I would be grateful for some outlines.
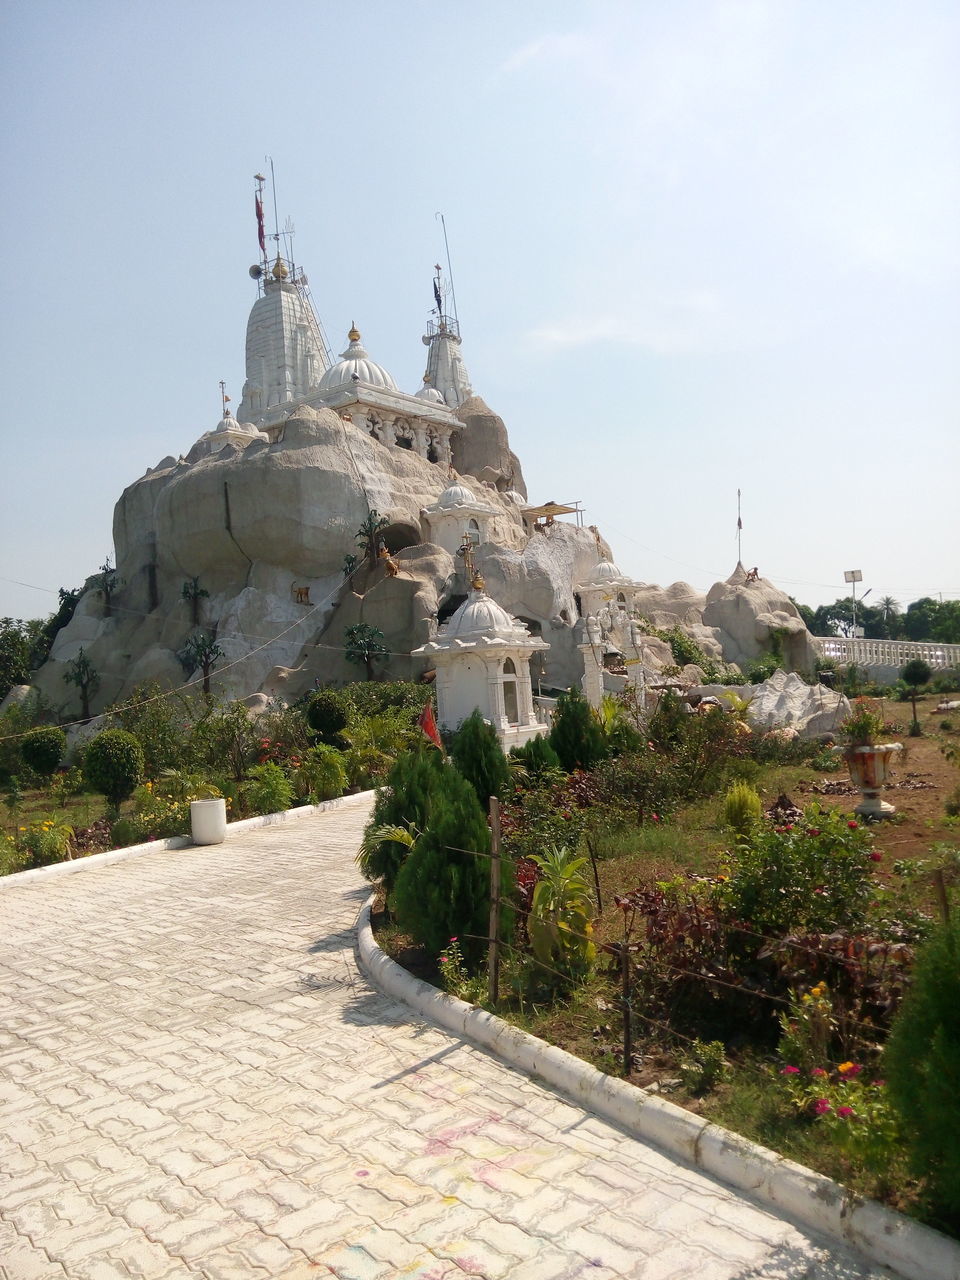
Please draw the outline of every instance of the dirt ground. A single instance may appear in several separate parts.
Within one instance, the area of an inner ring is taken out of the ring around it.
[[[923,736],[912,738],[907,734],[913,717],[912,704],[880,699],[888,723],[897,724],[899,732],[890,739],[903,742],[904,749],[882,798],[896,807],[894,818],[876,825],[876,846],[892,859],[926,858],[932,845],[943,842],[960,847],[960,822],[947,819],[944,803],[960,786],[960,767],[949,762],[941,748],[950,742],[960,750],[960,712],[936,712],[939,696],[929,695],[917,700],[917,718],[923,729]],[[851,811],[859,801],[859,792],[851,784],[845,769],[802,784],[795,799],[799,806],[814,798],[827,807]],[[939,726],[947,720],[954,727],[945,731]]]

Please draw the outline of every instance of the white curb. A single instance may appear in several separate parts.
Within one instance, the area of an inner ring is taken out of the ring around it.
[[[378,987],[457,1035],[465,1037],[531,1075],[536,1075],[578,1103],[733,1187],[776,1207],[795,1222],[857,1249],[871,1261],[892,1269],[907,1280],[960,1280],[960,1243],[895,1211],[851,1193],[837,1183],[636,1086],[604,1074],[582,1060],[515,1027],[487,1011],[468,1004],[417,979],[390,959],[376,944],[370,922],[372,895],[358,918],[358,951],[361,968]]]
[[[32,882],[94,869],[131,858],[161,851],[182,849],[186,847],[213,848],[217,846],[194,846],[190,836],[178,836],[102,852],[23,871],[0,877],[0,890],[23,886]],[[276,825],[312,816],[334,809],[352,806],[367,799],[372,793],[367,791],[344,796],[314,805],[299,806],[290,810],[244,819],[227,825],[226,844],[235,836],[257,828]]]

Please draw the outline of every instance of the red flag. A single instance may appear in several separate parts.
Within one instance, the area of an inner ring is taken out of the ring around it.
[[[262,253],[266,253],[265,243],[264,222],[264,218],[262,202],[258,194],[255,198],[255,203],[258,228],[258,239],[260,248]]]
[[[431,700],[425,706],[417,722],[424,734],[438,749],[443,750],[443,744],[439,734],[434,715]]]

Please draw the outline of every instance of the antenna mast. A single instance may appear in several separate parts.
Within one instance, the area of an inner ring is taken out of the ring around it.
[[[275,231],[272,237],[275,241],[278,255],[280,250],[280,240],[279,221],[277,207],[276,187],[274,165],[272,157],[265,157],[269,162],[271,174],[271,179],[272,195],[274,211],[274,221]]]
[[[742,563],[741,543],[742,533],[741,502],[741,491],[738,487],[737,494],[738,509],[737,530],[738,558],[738,563]]]
[[[459,322],[455,295],[455,291],[449,247],[444,217],[443,213],[438,211],[435,215],[441,222],[443,233],[451,297],[453,308],[453,318],[457,325],[457,330],[459,333]]]

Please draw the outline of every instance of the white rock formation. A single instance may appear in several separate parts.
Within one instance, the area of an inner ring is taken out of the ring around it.
[[[475,545],[474,560],[494,601],[550,647],[535,655],[544,684],[565,688],[583,679],[589,611],[599,618],[599,651],[640,664],[652,674],[673,661],[667,645],[642,633],[641,617],[665,629],[678,624],[692,633],[710,657],[746,663],[779,636],[789,665],[812,665],[808,637],[792,603],[766,581],[748,582],[742,568],[705,597],[683,582],[663,589],[622,578],[598,532],[558,520],[540,527],[525,512],[527,487],[503,423],[472,390],[461,353],[459,326],[440,306],[427,335],[427,373],[418,394],[407,394],[367,353],[355,328],[339,363],[330,358],[301,273],[281,259],[254,269],[259,294],[248,325],[246,382],[237,419],[227,411],[214,430],[201,432],[186,457],[170,455],[123,491],[113,514],[118,582],[109,618],[95,578],[90,579],[71,623],[60,632],[35,685],[67,715],[77,712],[76,694],[62,678],[82,648],[101,679],[95,711],[150,681],[176,686],[192,676],[181,660],[188,639],[200,629],[221,648],[212,679],[215,692],[253,702],[275,696],[292,699],[319,681],[347,681],[360,674],[344,658],[344,631],[359,621],[381,629],[390,655],[383,674],[419,678],[438,628],[468,596],[460,545],[466,533]],[[381,538],[393,562],[366,563],[355,535],[372,510],[387,519]],[[362,563],[346,578],[343,564],[349,555]],[[606,670],[596,688],[609,687]]]

